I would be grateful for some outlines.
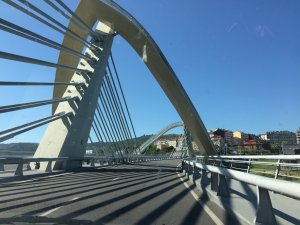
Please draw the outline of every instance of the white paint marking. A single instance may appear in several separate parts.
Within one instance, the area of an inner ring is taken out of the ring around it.
[[[189,186],[180,176],[179,172],[177,170],[177,174],[180,179],[183,183],[184,185],[189,191],[194,198],[201,206],[204,210],[210,217],[216,225],[224,225],[224,224],[216,215],[204,202],[200,200],[198,196]],[[177,164],[177,168],[182,165],[181,164],[181,162],[178,166]]]
[[[115,177],[112,181],[118,180],[119,178],[118,176],[116,179]]]
[[[58,207],[57,207],[47,211],[39,215],[42,217],[44,217],[54,212],[55,211],[56,211],[62,207],[63,207],[63,205]],[[64,204],[64,205],[76,200],[80,198],[78,197],[76,197],[70,200],[65,203]]]
[[[61,207],[62,206],[58,207],[52,209],[45,212],[40,215],[42,217],[44,217],[57,210],[61,208]]]

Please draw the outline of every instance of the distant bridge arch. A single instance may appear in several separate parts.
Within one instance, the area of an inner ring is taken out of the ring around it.
[[[137,149],[138,153],[143,154],[147,147],[149,146],[157,140],[163,135],[169,131],[175,128],[179,127],[184,126],[184,123],[182,122],[177,122],[169,125],[161,130],[156,134],[152,136],[147,140]]]

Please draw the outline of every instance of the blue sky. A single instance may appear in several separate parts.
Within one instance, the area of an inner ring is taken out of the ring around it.
[[[300,41],[300,3],[295,0],[257,0],[249,1],[197,0],[183,1],[176,0],[138,1],[119,0],[115,1],[129,11],[151,34],[167,58],[187,92],[208,129],[219,127],[259,134],[271,130],[286,130],[295,131],[300,125]],[[181,120],[151,74],[138,56],[122,38],[117,36],[114,41],[113,52],[136,129],[138,135],[155,133],[166,125]],[[55,70],[47,68],[12,62],[0,59],[0,65],[3,69],[0,75],[0,81],[53,81]],[[0,50],[56,62],[58,56],[58,52],[0,31]],[[0,87],[0,105],[47,99],[52,97],[52,88],[22,87]],[[62,36],[0,2],[0,17],[31,29],[61,43]],[[31,110],[25,110],[14,113],[0,115],[0,130],[47,116],[51,113],[50,107],[42,107]],[[46,126],[13,139],[12,142],[25,141],[39,141]],[[67,21],[47,8],[41,1],[38,6],[67,25]],[[74,9],[77,1],[68,2],[69,6]]]

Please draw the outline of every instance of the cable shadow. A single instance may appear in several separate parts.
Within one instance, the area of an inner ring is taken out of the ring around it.
[[[185,189],[179,193],[163,204],[161,205],[153,211],[146,216],[139,220],[136,224],[139,225],[150,224],[152,221],[153,223],[153,218],[157,218],[164,214],[164,213],[175,205],[191,191],[189,189]],[[196,186],[194,184],[189,188],[194,189]],[[189,224],[194,224],[192,223],[186,223]],[[182,183],[181,180],[180,183]]]
[[[86,196],[74,201],[71,202],[73,203],[85,200],[96,197],[113,192],[122,190],[123,189],[129,188],[136,185],[142,184],[156,180],[158,178],[154,178],[146,181],[143,181],[131,184],[125,186],[112,189],[105,191],[100,192],[102,193],[97,193]],[[61,204],[60,202],[59,204],[51,205],[52,206],[42,208],[37,210],[31,211],[25,214],[34,214],[43,212],[53,208],[59,207]],[[101,188],[96,188],[98,189],[93,188],[91,189],[90,189],[74,193],[70,194],[67,194],[59,197],[64,198],[66,198],[65,197],[77,195],[82,193],[86,193],[90,191],[93,191],[103,189]],[[58,197],[55,197],[55,198],[43,200],[36,202],[34,203],[43,203],[46,201],[50,201],[55,199]],[[144,180],[150,178],[148,177],[149,178],[138,179],[140,180]],[[173,176],[171,175],[165,175],[164,177]],[[128,183],[128,181],[126,181],[122,183]],[[68,204],[64,204],[65,207]]]
[[[53,187],[43,188],[42,193],[40,191],[39,194],[40,195],[54,194],[53,193],[53,189],[61,188],[66,187],[70,187],[69,183],[70,185],[71,183],[72,187],[68,189],[63,189],[62,191],[74,190],[74,188],[78,189],[83,188],[87,186],[87,184],[81,185],[74,187],[74,185],[81,184],[82,184],[82,180],[80,180],[76,182],[67,182],[68,184],[61,185]],[[9,199],[0,201],[0,203],[5,203],[18,200],[24,200],[24,199],[36,197],[37,195],[34,191],[39,191],[40,188],[39,186],[36,190],[23,191],[21,194],[33,193],[32,195],[24,196],[22,197]],[[90,186],[93,186],[104,183],[108,179],[98,179],[98,182],[94,182],[96,181],[93,177],[93,179],[88,180],[92,182]],[[126,180],[126,184],[127,183],[129,182],[131,178],[140,177],[142,177],[140,175],[132,176],[129,177],[128,175],[124,178],[118,179],[118,181],[122,180]],[[105,183],[112,183],[112,181],[115,185],[115,181],[111,180],[111,178],[109,178],[110,181]],[[2,196],[16,195],[16,193],[11,193],[13,194],[7,194]],[[48,192],[43,193],[44,190],[50,190],[52,191]],[[60,190],[56,190],[54,191],[58,191]]]
[[[183,225],[196,225],[203,212],[203,207],[196,201],[193,205],[191,209],[188,213],[184,218],[181,223]],[[200,201],[204,204],[209,201],[209,198],[205,191],[203,192],[199,198]]]
[[[289,215],[285,213],[274,208],[273,207],[273,212],[278,216],[282,218],[287,221],[288,221],[293,224],[300,224],[300,220],[299,219]]]
[[[280,217],[285,220],[293,224],[300,224],[300,220],[299,219],[285,213],[275,208],[273,208],[273,211],[276,216]],[[232,192],[244,199],[250,202],[255,210],[256,210],[257,206],[257,202],[255,201],[253,201],[253,197],[249,196],[235,190],[232,190]],[[255,196],[256,199],[256,196],[250,188],[248,187],[252,192]]]
[[[95,224],[92,222],[87,220],[71,219],[63,218],[65,219],[57,218],[42,217],[36,216],[22,216],[24,215],[16,217],[8,218],[0,218],[0,224],[50,224],[48,223],[59,225],[64,225],[68,224],[77,225],[90,225]]]
[[[41,185],[36,185],[36,183],[32,183],[30,184],[31,186],[25,187],[27,188],[22,188],[6,190],[1,190],[0,193],[3,192],[6,194],[1,194],[0,197],[5,196],[14,195],[20,193],[15,191],[17,191],[20,190],[22,194],[25,193],[29,193],[39,189],[43,187],[47,187],[49,188],[43,188],[43,190],[47,190],[49,189],[53,190],[53,188],[48,186],[56,185],[55,186],[54,188],[58,188],[62,187],[69,186],[68,184],[77,185],[75,184],[80,184],[84,182],[93,181],[95,182],[96,181],[106,182],[108,180],[112,180],[112,178],[115,178],[115,175],[104,179],[103,178],[107,176],[96,177],[98,176],[96,176],[92,178],[87,178],[78,180],[78,176],[73,179],[66,182],[56,182],[52,184],[49,184],[45,183]],[[120,177],[122,178],[118,180],[122,180],[135,177],[140,177],[140,176],[148,174],[149,173],[142,173],[144,174],[139,174],[128,176],[128,174],[120,176],[118,175],[119,179]],[[10,192],[13,191],[15,192],[9,194],[6,192]],[[23,190],[29,189],[31,190],[25,191]],[[34,188],[32,188],[32,184],[33,186],[34,184]],[[86,174],[85,176],[82,177],[86,177]]]
[[[117,218],[121,215],[126,213],[141,205],[146,203],[154,198],[155,198],[169,191],[182,184],[182,182],[180,181],[178,181],[173,184],[168,186],[163,189],[160,189],[160,190],[156,192],[146,196],[131,203],[119,209],[104,216],[103,216],[95,221],[96,225],[98,223],[108,223]],[[94,209],[98,209],[101,204],[99,204],[92,208]],[[140,192],[140,190],[138,190],[131,194],[136,194]],[[167,183],[171,181],[166,181],[162,183]],[[177,177],[173,179],[175,180],[179,179]],[[157,187],[157,183],[156,185],[153,185],[153,187]],[[149,189],[148,186],[147,189]]]

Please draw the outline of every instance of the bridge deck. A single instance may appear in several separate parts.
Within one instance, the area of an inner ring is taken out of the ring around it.
[[[82,171],[64,173],[48,176],[25,177],[21,180],[2,183],[0,187],[0,224],[11,222],[46,222],[62,224],[165,224],[203,224],[207,225],[222,221],[226,224],[237,224],[236,220],[225,212],[219,206],[212,202],[190,182],[184,184],[179,177],[186,178],[176,172],[176,167],[180,161],[176,160],[151,162],[136,165],[122,165],[96,169],[86,168]],[[194,197],[201,199],[205,204],[204,209]],[[186,186],[195,191],[193,196]]]

